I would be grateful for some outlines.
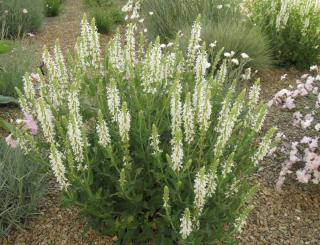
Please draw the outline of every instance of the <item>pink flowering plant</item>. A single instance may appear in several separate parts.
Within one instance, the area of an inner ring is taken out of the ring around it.
[[[300,79],[296,81],[297,84],[295,88],[288,89],[284,89],[278,92],[269,103],[270,106],[274,105],[291,113],[292,120],[288,127],[289,130],[299,132],[298,136],[287,136],[282,133],[278,135],[282,142],[282,147],[279,147],[277,154],[284,155],[286,156],[286,160],[282,163],[282,169],[276,185],[277,189],[280,190],[287,176],[291,174],[301,183],[310,183],[319,184],[320,180],[320,153],[318,144],[320,133],[320,117],[319,113],[320,103],[320,95],[319,91],[320,79],[319,66],[312,66],[310,69],[310,74],[304,74]]]
[[[209,63],[205,44],[200,41],[201,24],[195,20],[187,55],[179,47],[179,34],[175,43],[169,45],[160,43],[158,38],[153,42],[147,42],[140,31],[139,16],[134,2],[130,1],[123,9],[133,17],[126,27],[124,35],[116,33],[109,43],[104,58],[100,50],[99,37],[94,20],[89,24],[84,16],[81,25],[81,35],[76,43],[74,55],[66,61],[57,42],[52,54],[45,49],[43,59],[47,69],[47,76],[27,74],[24,79],[24,91],[20,93],[20,105],[27,118],[12,137],[25,144],[24,148],[49,158],[51,167],[63,194],[63,199],[68,205],[77,207],[93,227],[105,234],[117,236],[117,244],[144,244],[150,240],[158,244],[171,243],[187,244],[232,243],[241,229],[251,208],[250,201],[255,189],[248,182],[248,177],[272,147],[275,128],[262,134],[261,130],[267,111],[267,106],[259,102],[259,80],[246,93],[237,83],[242,73],[242,68],[247,61],[246,56],[236,64],[229,58],[216,58],[216,63]],[[221,63],[220,68],[216,67],[217,62]]]

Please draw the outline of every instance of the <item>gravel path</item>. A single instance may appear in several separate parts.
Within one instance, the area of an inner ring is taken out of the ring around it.
[[[286,181],[281,194],[275,190],[275,183],[278,177],[283,159],[275,158],[273,159],[266,159],[261,165],[261,169],[252,179],[253,183],[260,184],[260,190],[256,195],[253,201],[255,207],[248,220],[247,226],[245,227],[240,237],[241,245],[252,244],[288,244],[292,245],[309,244],[320,244],[320,186],[311,184],[307,185],[300,184],[295,180],[288,178]],[[265,101],[269,101],[276,92],[291,85],[294,86],[301,73],[294,70],[286,70],[278,69],[261,74],[262,81],[266,81],[262,85],[262,96]],[[281,131],[291,139],[302,133],[291,126],[292,117],[292,113],[287,113],[273,107],[268,116],[265,127],[268,128],[275,125]],[[279,81],[281,76],[286,73],[288,74],[288,78],[283,81]]]
[[[273,189],[281,167],[280,159],[267,159],[261,165],[260,171],[252,178],[252,182],[260,185],[260,190],[253,199],[255,207],[242,234],[239,236],[240,244],[244,245],[251,244],[290,244],[294,245],[307,244],[320,244],[320,197],[319,186],[301,185],[292,180],[287,182],[282,193],[278,193]],[[85,234],[86,227],[77,210],[62,209],[59,205],[59,196],[54,187],[41,209],[41,215],[27,221],[26,230],[12,232],[8,238],[0,240],[0,244],[36,245],[41,244],[55,245],[74,244],[112,244],[112,238],[104,237],[89,229]],[[50,47],[54,44],[56,38],[59,38],[62,48],[72,50],[79,31],[79,24],[82,17],[83,9],[79,0],[66,0],[64,7],[64,12],[59,17],[47,18],[42,32],[36,35],[35,39],[43,45]],[[263,83],[263,97],[267,102],[274,93],[290,84],[294,84],[300,74],[294,70],[273,70],[261,74]],[[273,109],[267,120],[267,126],[274,124],[283,131],[287,130],[289,118]],[[280,82],[278,80],[283,73],[288,73],[288,79]],[[108,39],[107,36],[102,36],[103,47]]]

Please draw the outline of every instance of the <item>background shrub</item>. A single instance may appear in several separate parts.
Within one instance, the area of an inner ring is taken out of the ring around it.
[[[120,6],[120,2],[122,1],[104,0],[85,0],[85,4],[89,7],[90,18],[95,18],[97,27],[99,32],[102,33],[107,33],[111,31],[115,26],[122,23],[124,19],[123,13],[121,11]]]
[[[176,33],[181,29],[185,35],[184,42],[186,44],[189,37],[193,22],[200,13],[203,25],[202,34],[202,39],[208,45],[216,40],[218,49],[224,47],[226,51],[234,51],[238,54],[245,52],[254,60],[246,65],[258,68],[269,67],[272,63],[272,53],[266,38],[258,28],[249,23],[239,10],[241,1],[201,0],[178,0],[174,1],[166,0],[144,0],[142,3],[142,10],[144,14],[145,22],[149,35],[153,38],[159,35],[162,41],[169,41],[175,38]]]
[[[62,0],[45,0],[45,15],[49,17],[59,16],[61,9]]]
[[[264,33],[268,36],[270,43],[274,49],[274,54],[279,62],[280,65],[295,65],[299,68],[304,69],[320,62],[320,8],[316,0],[302,0],[292,1],[270,0],[253,1],[248,1],[247,10],[251,18],[252,22],[261,27]]]
[[[46,191],[47,175],[44,170],[44,166],[33,159],[29,157],[24,156],[24,153],[19,149],[14,150],[10,148],[1,140],[0,143],[0,219],[0,236],[7,235],[11,229],[20,228],[27,217],[36,213],[37,207],[42,200],[43,196]]]
[[[3,40],[0,40],[0,54],[4,54],[10,52],[13,48],[14,46],[12,42]]]
[[[3,37],[8,38],[17,38],[21,37],[25,34],[31,32],[35,32],[39,31],[42,23],[43,17],[43,0],[2,0],[0,3],[0,26],[2,29]]]
[[[14,87],[22,88],[22,78],[25,72],[32,70],[36,70],[38,63],[36,55],[35,57],[36,44],[31,44],[27,41],[11,42],[5,41],[10,45],[14,47],[11,52],[4,54],[0,54],[0,94],[3,95],[12,96],[16,97],[17,95]],[[1,40],[0,45],[1,47]]]

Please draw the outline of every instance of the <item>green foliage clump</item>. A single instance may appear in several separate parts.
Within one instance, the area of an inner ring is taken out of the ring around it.
[[[10,231],[12,229],[21,227],[25,218],[35,214],[38,206],[42,200],[44,194],[45,194],[47,186],[46,184],[48,179],[43,167],[43,165],[28,157],[19,149],[14,150],[10,148],[2,141],[0,143],[0,222],[0,236],[7,235]]]
[[[2,0],[0,3],[0,20],[1,38],[19,38],[23,37],[26,33],[39,31],[41,27],[43,19],[43,0]]]
[[[59,15],[61,11],[61,7],[62,1],[60,0],[45,0],[45,15],[49,17],[54,17]]]
[[[22,85],[22,80],[24,73],[31,70],[35,70],[37,65],[37,60],[35,54],[36,45],[33,45],[26,41],[19,41],[15,42],[10,42],[10,45],[14,45],[14,49],[9,53],[4,54],[0,54],[0,94],[3,95],[17,97],[17,94],[15,88],[16,87],[21,89]]]
[[[202,39],[208,45],[216,41],[218,49],[224,47],[226,51],[233,51],[237,54],[246,53],[251,57],[252,61],[247,64],[255,68],[265,68],[271,66],[273,62],[272,55],[269,44],[266,37],[262,34],[261,30],[250,23],[243,15],[241,11],[240,5],[242,1],[238,0],[234,1],[208,0],[178,0],[174,1],[166,0],[142,0],[142,9],[149,35],[153,38],[160,36],[161,40],[167,42],[175,38],[175,34],[181,30],[185,35],[185,43],[187,43],[193,22],[200,14],[203,25],[202,34]]]
[[[66,205],[78,207],[93,227],[106,234],[118,237],[117,244],[208,244],[213,243],[232,244],[243,225],[250,210],[250,201],[255,189],[249,183],[249,177],[272,146],[274,128],[263,134],[261,130],[267,111],[267,106],[259,102],[260,85],[257,81],[248,94],[238,84],[246,59],[241,59],[236,67],[230,58],[222,58],[218,55],[212,64],[208,64],[208,54],[199,36],[200,23],[195,21],[186,56],[181,50],[178,39],[171,45],[164,47],[158,39],[150,43],[145,41],[143,33],[138,33],[140,23],[128,23],[123,36],[118,32],[108,44],[105,59],[101,54],[98,34],[93,20],[90,26],[85,17],[82,22],[81,35],[77,40],[75,56],[66,63],[57,44],[53,53],[44,50],[44,62],[48,70],[46,77],[40,76],[36,80],[26,73],[24,91],[20,98],[22,111],[28,111],[39,120],[40,133],[36,137],[20,131],[13,136],[22,139],[26,138],[29,145],[37,153],[49,158],[51,166],[63,192]],[[40,84],[37,93],[33,90],[35,83]],[[217,70],[217,63],[221,64]]]
[[[114,1],[108,0],[86,0],[85,2],[89,9],[90,16],[96,20],[96,24],[97,28],[100,33],[108,33],[113,30],[115,26],[122,23],[124,19],[123,13],[122,13],[120,9],[119,4]]]
[[[299,0],[295,1],[281,0],[266,0],[258,1],[250,0],[247,4],[247,10],[252,21],[252,22],[261,27],[265,34],[267,35],[274,50],[274,54],[280,65],[288,66],[289,65],[294,65],[302,69],[308,68],[312,65],[320,63],[320,7],[316,0]]]
[[[13,49],[14,45],[13,46],[12,42],[3,40],[0,40],[0,54],[4,54],[9,52]]]

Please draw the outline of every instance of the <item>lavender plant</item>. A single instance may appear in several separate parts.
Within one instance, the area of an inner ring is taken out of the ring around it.
[[[205,44],[201,43],[199,36],[201,25],[199,21],[195,22],[186,58],[179,46],[179,34],[175,43],[163,44],[157,39],[153,42],[147,42],[139,28],[138,6],[131,0],[123,9],[130,14],[131,23],[127,24],[124,35],[117,32],[108,45],[105,58],[101,54],[98,35],[94,19],[90,25],[85,16],[81,24],[81,35],[76,43],[74,57],[66,62],[57,42],[53,54],[45,49],[43,58],[48,71],[47,76],[26,74],[24,81],[24,91],[20,93],[20,104],[23,111],[33,123],[31,127],[20,128],[13,132],[7,142],[20,145],[23,149],[47,156],[63,193],[65,202],[80,209],[91,225],[105,234],[118,236],[117,244],[143,244],[150,241],[160,244],[181,244],[232,243],[243,225],[250,210],[250,201],[255,189],[248,182],[248,177],[273,145],[272,140],[275,129],[270,129],[265,135],[260,131],[267,111],[265,105],[259,103],[259,81],[250,89],[249,95],[236,84],[247,61],[247,55],[236,64],[231,57],[222,59],[220,69],[208,62]],[[35,125],[39,124],[39,132],[32,134]]]

